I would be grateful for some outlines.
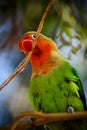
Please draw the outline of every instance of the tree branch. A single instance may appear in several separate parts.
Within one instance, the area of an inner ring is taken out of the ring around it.
[[[23,71],[27,65],[33,52],[34,48],[36,44],[36,42],[43,27],[43,25],[45,21],[45,19],[54,1],[55,0],[51,0],[48,5],[43,15],[39,25],[36,33],[36,37],[33,43],[33,48],[31,52],[27,55],[24,61],[20,67],[18,67],[18,69],[5,80],[0,86],[0,90],[2,90],[14,77],[22,72],[23,72]]]
[[[11,130],[15,130],[15,129],[17,126],[19,122],[19,120],[23,119],[29,117],[27,118],[31,117],[35,117],[37,119],[34,121],[34,125],[37,126],[50,122],[57,121],[71,120],[86,119],[87,119],[87,111],[83,111],[85,112],[81,112],[67,113],[48,113],[34,112],[25,112],[18,115],[15,119],[12,124],[12,126]],[[28,127],[26,123],[23,127],[25,127],[26,129],[26,127],[30,128],[31,127],[31,123],[30,125],[28,121]]]

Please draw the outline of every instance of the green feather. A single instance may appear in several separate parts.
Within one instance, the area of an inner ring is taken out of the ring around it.
[[[74,107],[76,111],[81,110],[81,111],[85,109],[85,98],[81,82],[77,74],[74,69],[69,63],[65,61],[62,65],[53,71],[46,75],[41,75],[37,77],[32,79],[30,83],[29,90],[29,97],[33,106],[34,110],[38,111],[49,112],[60,112],[67,111],[68,106],[70,105]],[[61,106],[60,104],[61,101]]]
[[[80,79],[78,76],[77,72],[75,70],[69,63],[65,61],[61,66],[52,71],[48,74],[46,75],[41,75],[36,77],[32,79],[31,80],[29,88],[29,97],[31,101],[33,107],[35,111],[41,111],[47,113],[45,112],[49,113],[52,112],[52,113],[59,112],[66,112],[69,106],[73,107],[75,111],[84,111],[86,107],[86,104],[85,97]],[[82,121],[67,121],[52,123],[48,124],[48,129],[53,130],[79,130],[85,130],[87,129],[87,125],[85,121],[84,120]]]

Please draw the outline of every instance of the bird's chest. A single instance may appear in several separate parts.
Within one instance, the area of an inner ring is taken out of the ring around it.
[[[48,112],[52,112],[65,111],[67,103],[66,104],[66,99],[64,95],[64,91],[62,86],[58,86],[60,85],[60,80],[59,83],[57,80],[56,82],[56,77],[54,76],[55,77],[50,78],[52,77],[40,77],[35,79],[31,81],[29,89],[29,95],[31,103],[34,109],[34,110],[39,111]],[[60,103],[63,104],[62,107],[62,109]]]

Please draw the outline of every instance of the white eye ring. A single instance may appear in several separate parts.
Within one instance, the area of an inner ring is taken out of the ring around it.
[[[36,38],[36,34],[32,34],[32,38],[35,39]]]

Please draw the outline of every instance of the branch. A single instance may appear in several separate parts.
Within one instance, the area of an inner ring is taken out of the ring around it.
[[[32,53],[32,50],[26,57],[23,63],[19,68],[18,66],[18,69],[5,80],[0,86],[0,90],[2,90],[14,77],[22,72],[25,68],[28,63]]]
[[[18,67],[18,69],[5,80],[0,86],[0,90],[2,90],[14,77],[24,71],[24,70],[28,63],[33,52],[34,48],[36,44],[36,42],[43,27],[43,25],[45,21],[45,19],[54,1],[55,0],[51,0],[48,5],[43,15],[39,25],[36,33],[36,37],[33,43],[33,48],[31,52],[27,55],[24,61],[20,67]]]
[[[85,110],[84,112],[80,112],[68,113],[48,113],[34,112],[25,112],[18,115],[15,119],[12,124],[12,126],[11,130],[16,130],[14,129],[18,126],[16,125],[20,126],[18,124],[18,121],[24,118],[34,117],[37,119],[34,121],[34,125],[37,126],[50,122],[57,121],[71,120],[75,119],[73,120],[83,119],[87,119],[87,113]],[[30,128],[31,126],[31,125],[28,121],[28,125],[27,126],[27,121],[26,124],[22,124],[22,127],[25,128]]]

